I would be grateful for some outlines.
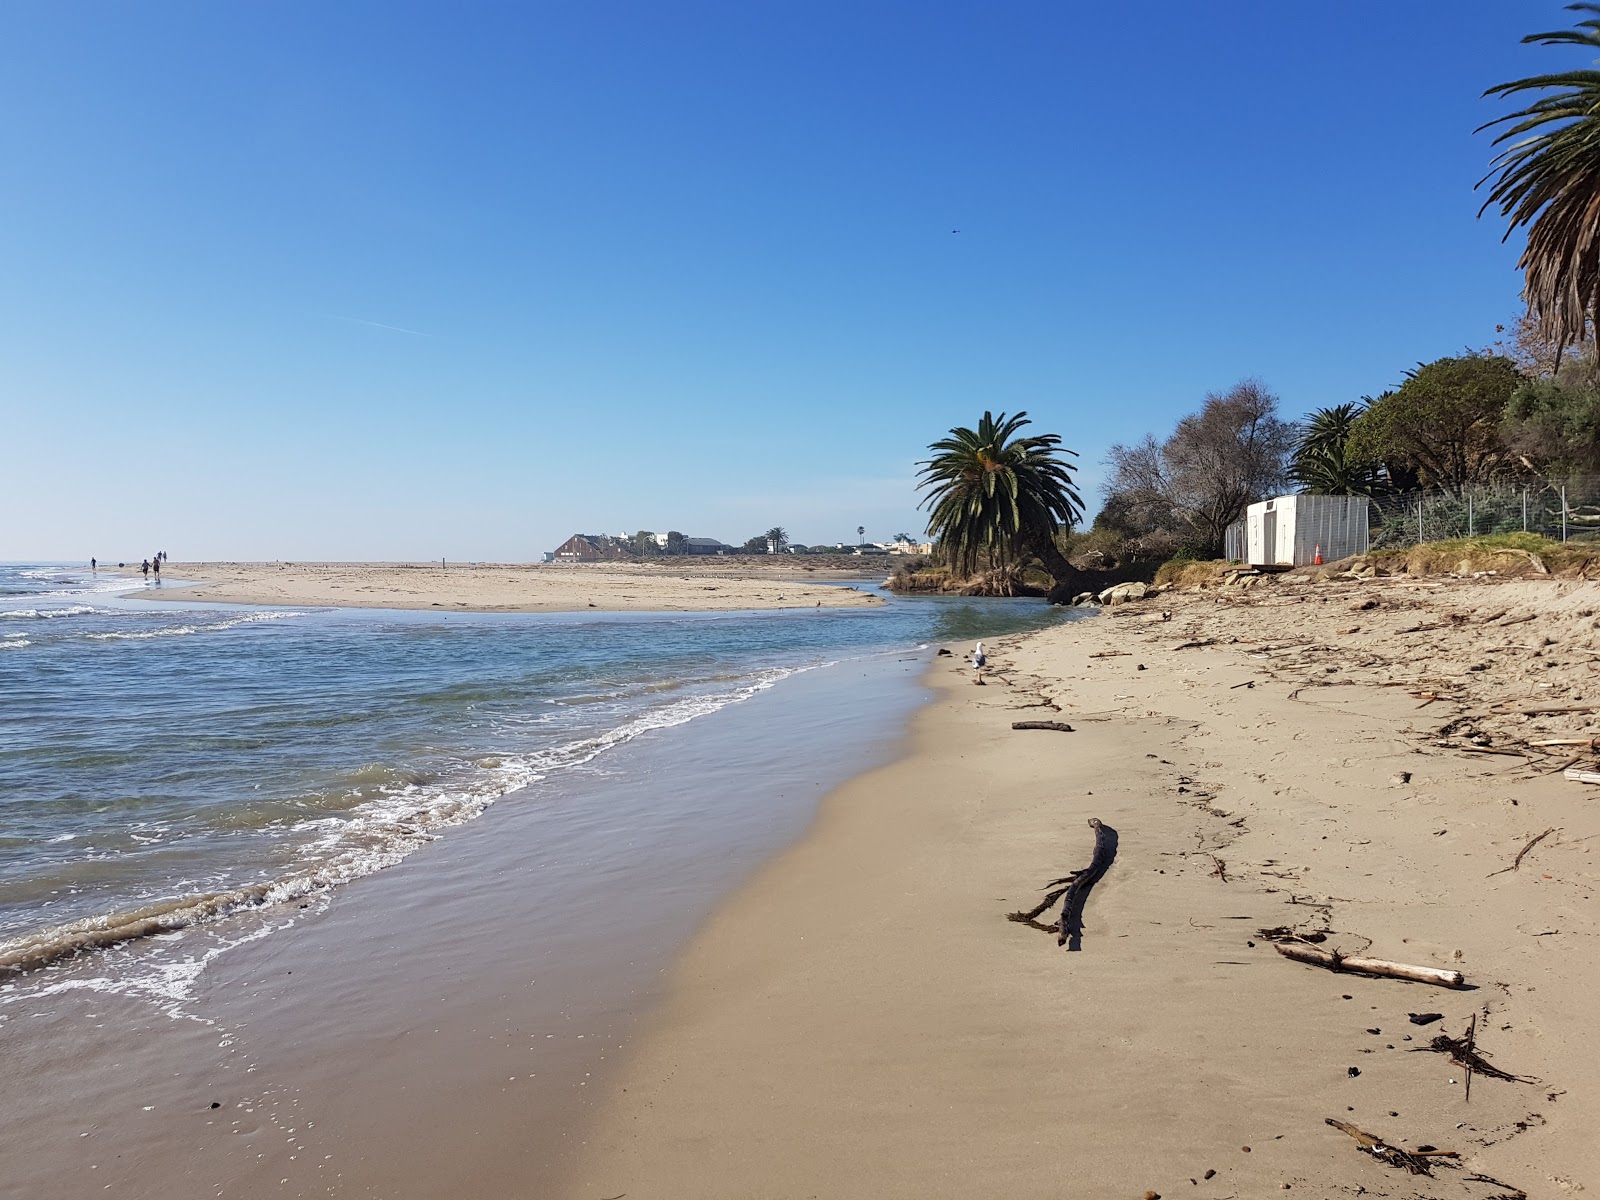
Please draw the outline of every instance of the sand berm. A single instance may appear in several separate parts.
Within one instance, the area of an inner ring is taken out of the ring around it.
[[[677,962],[670,997],[633,1048],[564,1188],[571,1198],[942,1197],[1267,1197],[1560,1197],[1600,1186],[1600,1073],[1595,846],[1600,845],[1600,789],[1564,779],[1563,765],[1589,763],[1600,700],[1600,585],[1579,581],[1294,577],[1249,588],[1173,593],[992,646],[995,675],[980,689],[955,657],[934,662],[935,701],[918,716],[899,762],[857,779],[830,797],[811,832],[723,905]],[[1087,900],[1081,951],[1005,917],[1090,857],[1092,816],[1119,831],[1118,857]],[[1273,950],[1272,929],[1292,930],[1325,948],[1462,971],[1465,991],[1336,973],[1288,961]],[[1325,1121],[1343,1120],[1395,1146],[1444,1150],[1425,1177],[1387,1164]],[[1518,1082],[1467,1073],[1430,1042],[1463,1034],[1476,1013],[1478,1050]],[[1075,732],[1013,731],[1015,719],[1066,721]]]

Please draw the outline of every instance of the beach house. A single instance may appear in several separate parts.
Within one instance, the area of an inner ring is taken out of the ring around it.
[[[550,557],[553,562],[585,562],[624,561],[635,557],[631,548],[624,542],[608,535],[594,535],[574,534],[557,548]]]

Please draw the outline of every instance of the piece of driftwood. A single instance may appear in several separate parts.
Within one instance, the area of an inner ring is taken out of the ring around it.
[[[1012,730],[1045,730],[1067,732],[1074,732],[1073,726],[1064,722],[1050,721],[1017,721],[1012,723]]]
[[[1129,656],[1131,652],[1116,650],[1109,650],[1100,652],[1091,653],[1088,657],[1093,658],[1105,658],[1117,656]]]
[[[1563,777],[1572,781],[1589,784],[1600,784],[1600,772],[1584,770],[1577,768],[1569,768],[1563,771]]]
[[[1580,746],[1592,749],[1600,749],[1600,737],[1586,737],[1584,738],[1570,738],[1542,739],[1531,741],[1529,745],[1537,747],[1560,746]]]
[[[1089,818],[1088,823],[1095,832],[1094,850],[1088,866],[1047,884],[1048,895],[1030,911],[1007,913],[1007,920],[1027,924],[1039,929],[1057,933],[1057,945],[1066,945],[1070,951],[1080,951],[1082,936],[1082,910],[1091,889],[1104,874],[1116,857],[1118,842],[1118,831],[1096,818]],[[1052,926],[1038,922],[1037,918],[1059,900],[1062,906],[1058,921]]]
[[[1275,948],[1279,954],[1291,959],[1339,972],[1359,973],[1372,976],[1395,978],[1450,988],[1462,988],[1466,980],[1460,972],[1412,965],[1359,956],[1343,956],[1336,952],[1290,943],[1276,943]]]
[[[1513,872],[1519,869],[1521,862],[1533,847],[1556,830],[1552,827],[1530,839],[1519,851],[1515,857],[1512,864],[1495,872],[1491,872],[1488,877],[1492,877],[1501,873]]]
[[[1431,1175],[1430,1158],[1439,1157],[1458,1158],[1457,1152],[1431,1150],[1407,1151],[1392,1145],[1350,1123],[1332,1118],[1325,1118],[1326,1123],[1353,1138],[1361,1151],[1370,1154],[1387,1165],[1404,1169],[1415,1175]]]
[[[1569,713],[1594,712],[1600,705],[1590,703],[1557,705],[1549,704],[1526,706],[1513,710],[1520,714],[1529,716],[1556,715]]]
[[[1201,648],[1215,644],[1215,638],[1202,638],[1200,639],[1193,639],[1177,644],[1171,648],[1175,651],[1196,648]]]

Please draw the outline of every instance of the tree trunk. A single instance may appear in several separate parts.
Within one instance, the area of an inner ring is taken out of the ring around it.
[[[1047,595],[1051,604],[1070,604],[1075,596],[1089,590],[1093,590],[1093,580],[1085,573],[1072,566],[1057,546],[1051,534],[1041,534],[1031,538],[1029,547],[1055,582]]]

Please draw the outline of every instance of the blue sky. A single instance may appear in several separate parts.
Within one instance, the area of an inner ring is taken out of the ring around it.
[[[1294,414],[1390,387],[1415,362],[1485,344],[1519,309],[1515,254],[1471,190],[1493,152],[1475,126],[1501,111],[1479,93],[1503,79],[1581,64],[1581,53],[1519,46],[1523,33],[1571,24],[1560,4],[1516,0],[1152,3],[559,3],[48,3],[0,6],[0,400],[7,451],[0,482],[0,559],[138,557],[161,546],[180,558],[531,559],[572,532],[670,528],[737,541],[778,522],[806,543],[919,528],[912,466],[932,437],[991,408],[1024,409],[1080,452],[1085,493],[1096,499],[1107,446],[1166,429],[1209,391],[1258,375]]]

